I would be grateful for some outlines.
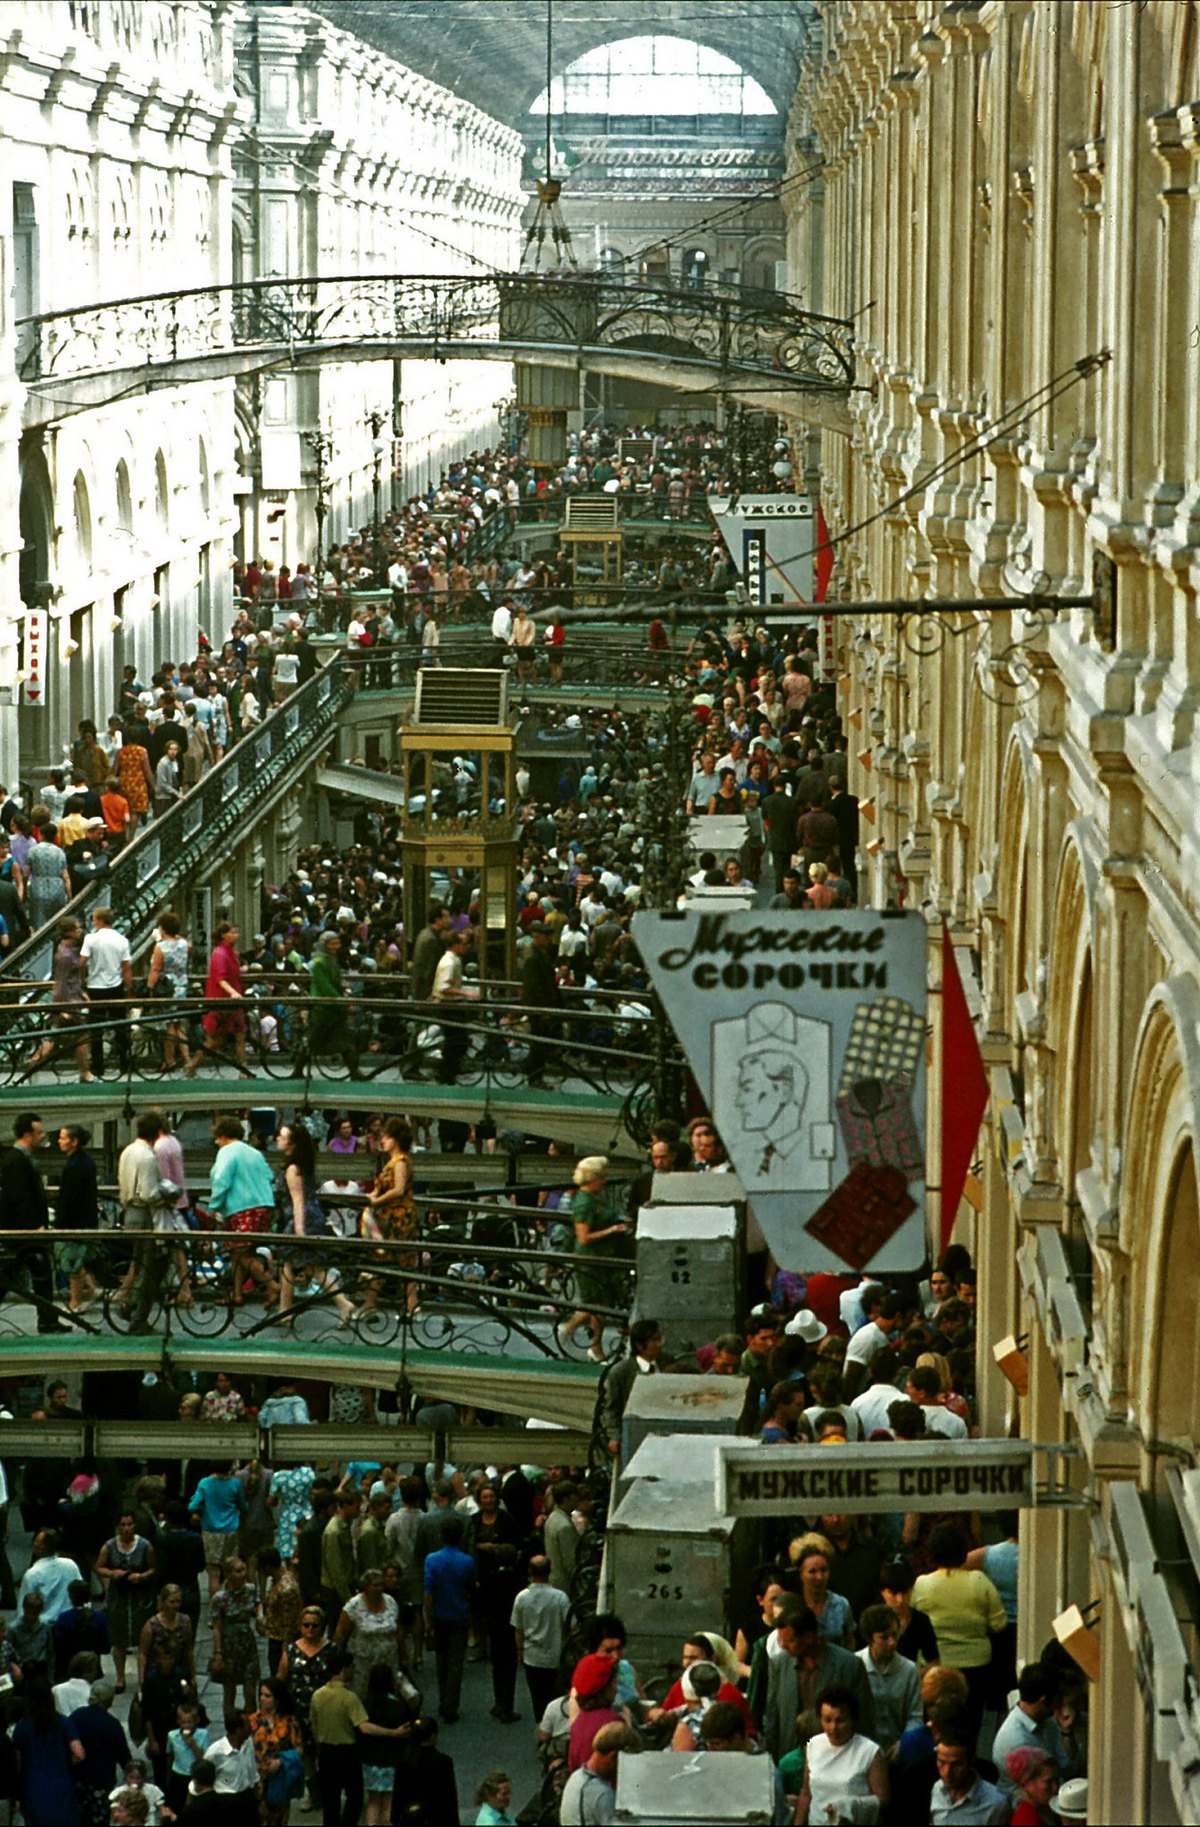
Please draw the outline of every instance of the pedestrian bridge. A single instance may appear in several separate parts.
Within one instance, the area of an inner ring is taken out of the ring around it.
[[[602,1368],[586,1357],[587,1333],[564,1340],[558,1328],[578,1307],[574,1256],[552,1247],[536,1215],[497,1199],[468,1203],[439,1199],[424,1212],[418,1242],[386,1242],[332,1234],[286,1240],[294,1301],[287,1311],[238,1277],[232,1236],[214,1228],[187,1229],[139,1241],[116,1229],[10,1234],[4,1243],[0,1311],[0,1364],[6,1377],[69,1371],[159,1369],[165,1357],[185,1371],[227,1370],[234,1376],[296,1377],[398,1390],[417,1407],[446,1402],[590,1433]],[[602,1323],[605,1356],[617,1354],[629,1298],[630,1261],[593,1258],[611,1279],[610,1305],[590,1304]],[[95,1290],[78,1308],[69,1307],[64,1261],[82,1259]],[[236,1240],[280,1275],[284,1239],[266,1233]],[[338,1195],[325,1194],[331,1214]]]
[[[691,391],[721,390],[767,411],[799,413],[820,428],[849,433],[848,396],[855,382],[851,324],[807,311],[791,295],[616,284],[600,276],[515,273],[462,276],[397,274],[275,279],[141,296],[24,318],[17,325],[19,372],[27,388],[23,424],[29,430],[142,390],[284,369],[297,372],[331,362],[425,359],[495,360],[601,372]]]

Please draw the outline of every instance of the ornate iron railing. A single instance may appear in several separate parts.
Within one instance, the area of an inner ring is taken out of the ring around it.
[[[58,922],[68,913],[86,923],[89,908],[108,904],[113,909],[114,923],[136,944],[173,892],[209,858],[228,848],[234,835],[245,836],[249,788],[253,800],[262,802],[313,753],[354,693],[358,673],[339,658],[321,669],[255,730],[241,738],[203,780],[165,813],[139,831],[103,874],[87,884],[53,920],[5,955],[2,970],[8,979],[45,971]]]
[[[622,643],[602,640],[594,630],[574,632],[568,624],[563,646],[552,650],[541,644],[527,650],[510,649],[503,661],[518,697],[523,687],[564,683],[605,690],[622,687],[661,687],[673,673],[684,674],[686,640],[678,636],[673,648],[653,650],[627,633]],[[418,647],[400,642],[390,647],[376,647],[369,658],[359,662],[363,691],[411,690],[420,671],[431,664]],[[435,663],[453,668],[495,665],[479,633],[452,625],[442,636]],[[561,677],[555,679],[551,671],[552,662]]]
[[[471,276],[357,275],[274,279],[134,297],[20,319],[21,377],[30,384],[109,371],[192,363],[254,349],[292,354],[325,349],[364,359],[363,349],[418,349],[436,356],[470,352],[489,342],[519,348],[617,349],[677,356],[720,371],[768,374],[776,384],[845,394],[855,382],[851,323],[813,313],[784,293],[698,291],[618,283],[591,274],[568,279],[525,274]]]
[[[392,1241],[335,1234],[300,1238],[280,1232],[232,1233],[199,1209],[181,1228],[140,1233],[109,1227],[6,1235],[0,1242],[0,1338],[64,1329],[83,1337],[142,1336],[251,1340],[290,1336],[298,1347],[356,1343],[398,1354],[440,1350],[530,1362],[583,1360],[588,1334],[560,1337],[562,1324],[583,1307],[603,1321],[613,1350],[627,1316],[632,1290],[633,1261],[619,1256],[588,1257],[586,1298],[579,1284],[580,1260],[571,1251],[569,1218],[558,1221],[567,1238],[551,1235],[555,1220],[497,1200],[430,1202],[415,1237]],[[335,1225],[344,1209],[353,1225],[364,1201],[347,1193],[325,1197]]]
[[[663,1036],[661,1016],[625,1004],[535,1012],[520,1003],[414,1003],[404,995],[349,998],[342,1004],[267,991],[237,1006],[249,1017],[244,1067],[230,1038],[203,1054],[197,1082],[212,1089],[214,1106],[254,1096],[277,1097],[282,1087],[305,1109],[332,1083],[370,1087],[416,1086],[425,1080],[487,1094],[513,1092],[529,1085],[569,1084],[575,1095],[620,1100],[613,1124],[643,1145],[661,1107]],[[0,1027],[0,1101],[7,1091],[36,1097],[37,1087],[57,1082],[60,1067],[74,1071],[79,1046],[87,1042],[96,1076],[114,1087],[145,1086],[180,1076],[184,1059],[204,1042],[200,1019],[209,1008],[228,1015],[232,1004],[195,998],[139,1002],[131,996],[135,1014],[101,1017],[86,1007],[71,1011],[69,1025],[56,1026],[44,1001],[11,1008]],[[451,1079],[441,1079],[438,1066],[449,1040],[461,1050]],[[308,1023],[317,1011],[325,1028],[314,1046]],[[267,1041],[261,1020],[270,1013],[276,1026]]]

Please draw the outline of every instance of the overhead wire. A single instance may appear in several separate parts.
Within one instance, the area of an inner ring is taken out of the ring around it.
[[[858,522],[823,540],[797,555],[797,560],[835,552],[839,545],[863,532],[908,502],[927,492],[930,484],[939,481],[1015,429],[1032,413],[1044,409],[1081,380],[1089,378],[1111,360],[1111,351],[1105,350],[1081,358],[1048,380],[1024,399],[1008,409],[985,430],[981,431],[957,451],[925,473],[919,481]]]

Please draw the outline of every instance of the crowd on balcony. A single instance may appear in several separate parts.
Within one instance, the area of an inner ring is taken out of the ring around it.
[[[778,1821],[1033,1822],[1086,1818],[1087,1686],[1057,1641],[1017,1668],[1018,1555],[1015,1516],[811,1514],[767,1527],[762,1566],[733,1596],[732,1613],[681,1644],[682,1677],[664,1695],[629,1662],[621,1618],[582,1619],[574,1573],[599,1555],[596,1490],[579,1467],[372,1465],[275,1469],[207,1452],[199,1434],[190,1464],[163,1485],[91,1491],[98,1470],[67,1465],[25,1481],[34,1545],[4,1649],[33,1730],[14,1729],[15,1782],[26,1800],[51,1673],[71,1730],[105,1736],[103,1668],[49,1664],[57,1621],[31,1601],[76,1577],[73,1619],[133,1566],[145,1591],[105,1608],[111,1647],[83,1621],[75,1651],[112,1659],[117,1690],[136,1657],[148,1769],[130,1780],[184,1814],[212,1791],[226,1811],[276,1823],[319,1798],[327,1821],[448,1820],[455,1770],[471,1767],[462,1676],[468,1657],[488,1659],[494,1719],[515,1725],[523,1673],[544,1761],[543,1819],[612,1821],[617,1758],[650,1746],[695,1755],[747,1750],[771,1762]],[[736,888],[753,904],[812,911],[856,904],[860,806],[847,789],[846,742],[811,627],[783,631],[700,609],[680,630],[646,637],[676,686],[674,710],[550,706],[541,724],[550,768],[522,758],[516,771],[519,1028],[506,1013],[499,1041],[533,1086],[571,1072],[570,1035],[635,1055],[649,988],[631,926],[648,886],[679,901]],[[264,887],[257,932],[223,926],[195,960],[173,914],[162,916],[149,973],[186,1006],[162,1027],[162,1067],[191,1074],[289,1050],[358,1073],[374,1052],[405,1078],[457,1083],[485,1038],[490,1016],[470,995],[484,916],[477,882],[462,871],[438,879],[419,935],[404,934],[400,824],[387,810],[359,808],[352,846],[306,845],[283,880]],[[249,567],[228,643],[143,682],[131,668],[109,729],[81,728],[72,788],[53,780],[33,825],[1,799],[0,915],[62,905],[80,859],[37,861],[60,833],[86,843],[91,793],[108,827],[108,782],[141,773],[114,840],[152,810],[177,725],[208,744],[195,779],[253,714],[282,704],[314,664],[310,630],[341,622],[350,639],[385,648],[452,616],[453,590],[478,593],[502,664],[520,611],[558,583],[557,570],[465,555],[488,507],[519,514],[530,479],[516,462],[487,453],[370,536],[334,552],[322,576]],[[928,1277],[801,1276],[756,1253],[746,1263],[752,1307],[739,1331],[675,1347],[642,1315],[605,1375],[599,1436],[619,1453],[623,1405],[639,1377],[662,1371],[747,1379],[740,1430],[763,1445],[904,1442],[930,1453],[977,1434],[974,1271],[953,1248]],[[229,1243],[220,1260],[230,1299],[287,1316],[306,1298],[353,1328],[389,1302],[411,1322],[433,1291],[432,1225],[413,1200],[414,1158],[434,1126],[378,1117],[357,1085],[324,1141],[346,1169],[321,1183],[308,1121],[282,1126],[275,1175],[267,1138],[225,1115],[203,1211]],[[613,1184],[602,1156],[565,1161],[560,1183],[497,1199],[517,1238],[575,1249],[577,1269],[547,1324],[563,1356],[611,1360],[629,1275],[623,1268],[647,1183]],[[134,963],[100,916],[94,934],[63,933],[55,975],[62,1035],[39,1044],[34,1071],[70,1047],[85,1077],[102,1063],[75,1030],[85,997],[128,1003]],[[729,454],[700,430],[635,463],[586,440],[548,489],[646,487],[669,517],[688,475],[717,481]],[[152,1256],[134,1246],[119,1295],[136,1324],[164,1297],[186,1307],[215,1246],[181,1230]],[[207,1390],[160,1379],[145,1407],[214,1428],[252,1412],[263,1391],[220,1375]],[[728,1167],[713,1123],[653,1124],[646,1172],[720,1173]],[[295,1258],[298,1237],[365,1239],[404,1254],[387,1290],[373,1276]],[[435,764],[432,786],[449,817],[503,812],[468,755]],[[150,1206],[170,1129],[145,1115],[123,1164],[122,1201]],[[109,1785],[82,1783],[67,1737],[62,1764],[79,1819],[100,1818],[122,1768],[84,1760]],[[523,1144],[452,1113],[436,1125],[442,1154]],[[746,842],[722,864],[687,834],[689,819],[742,817]],[[60,1296],[80,1313],[102,1296],[86,1250],[56,1264]],[[354,1389],[321,1396],[331,1418],[388,1417],[391,1397]],[[480,1821],[513,1820],[512,1783],[495,1769],[478,1786]],[[303,1419],[304,1399],[285,1386],[258,1418]],[[362,613],[353,591],[383,576],[392,600]],[[693,576],[709,582],[725,555],[701,544]],[[207,1684],[196,1658],[198,1628],[212,1632]],[[204,1009],[186,1007],[206,966]]]
[[[357,615],[356,592],[391,592],[390,614],[372,612],[372,641],[421,643],[427,622],[438,628],[460,621],[486,620],[511,587],[539,605],[568,582],[564,553],[526,565],[502,555],[499,539],[481,539],[486,526],[497,534],[514,530],[522,518],[548,521],[562,518],[562,502],[580,494],[612,493],[668,528],[674,522],[707,521],[707,492],[730,488],[726,437],[712,426],[676,432],[601,427],[571,437],[571,452],[558,470],[534,469],[521,455],[486,449],[450,465],[435,484],[381,515],[380,524],[330,547],[318,574],[304,562],[293,568],[259,559],[233,567],[233,593],[259,628],[281,619],[327,632],[348,628]],[[712,562],[697,566],[690,551],[668,544],[660,552],[652,542],[649,554],[638,552],[626,566],[624,582],[652,582],[667,564],[680,586],[725,587],[730,577],[723,553],[714,583]],[[636,439],[636,452],[623,456],[620,447],[626,438]]]

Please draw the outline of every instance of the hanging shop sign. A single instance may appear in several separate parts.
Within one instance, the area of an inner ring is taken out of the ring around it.
[[[744,494],[728,498],[709,497],[708,505],[737,567],[751,606],[785,608],[812,603],[814,592],[814,550],[817,543],[812,499],[802,494]]]
[[[927,927],[918,913],[753,911],[634,914],[634,938],[777,1264],[800,1273],[917,1270],[925,1263],[925,1120]]]
[[[786,1517],[801,1514],[839,1514],[911,1511],[991,1511],[1030,1507],[1036,1502],[1031,1441],[953,1441],[940,1439],[912,1444],[873,1442],[844,1447],[782,1446],[754,1444],[720,1447],[717,1456],[717,1506],[720,1513],[735,1517]]]
[[[31,610],[26,612],[24,619],[24,669],[23,702],[30,707],[43,708],[45,703],[48,668],[49,617],[45,610]]]

